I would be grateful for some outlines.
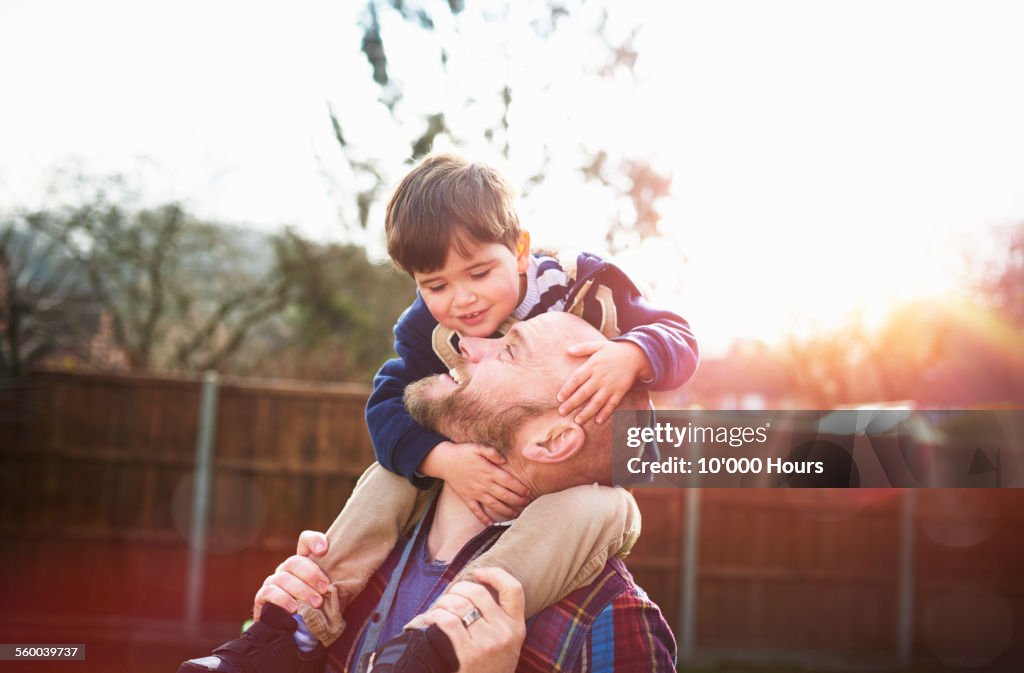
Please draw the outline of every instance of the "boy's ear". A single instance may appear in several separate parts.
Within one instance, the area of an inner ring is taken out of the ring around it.
[[[583,446],[585,439],[585,432],[580,425],[567,418],[560,417],[553,423],[542,423],[533,434],[528,429],[527,442],[522,451],[523,459],[541,463],[556,463],[564,461],[576,454]]]
[[[520,235],[519,239],[516,246],[516,254],[518,273],[525,273],[529,265],[530,251],[530,235],[528,231],[523,230]]]

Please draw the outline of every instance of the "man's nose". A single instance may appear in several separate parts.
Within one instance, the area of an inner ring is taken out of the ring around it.
[[[472,337],[460,337],[459,344],[459,348],[466,359],[473,363],[477,363],[486,358],[500,349],[500,339],[492,339]]]

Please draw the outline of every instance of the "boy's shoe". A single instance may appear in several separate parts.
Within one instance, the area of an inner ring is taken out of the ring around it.
[[[186,661],[178,668],[178,673],[322,673],[326,650],[320,643],[312,652],[304,653],[298,649],[294,639],[294,634],[297,624],[290,614],[278,606],[268,603],[262,609],[260,621],[255,622],[237,639],[228,642],[214,650],[211,656]]]
[[[404,631],[384,644],[371,654],[364,657],[362,664],[359,668],[360,673],[452,673],[460,667],[450,639],[437,625],[432,625],[425,629],[412,629]]]

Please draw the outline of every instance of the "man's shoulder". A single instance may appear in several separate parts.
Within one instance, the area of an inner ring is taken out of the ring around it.
[[[648,655],[652,661],[675,659],[675,643],[670,630],[658,607],[637,584],[621,560],[616,558],[609,561],[593,581],[540,612],[529,620],[517,672],[561,670],[601,670],[592,659],[601,651],[606,651],[612,643],[639,650],[640,655]]]

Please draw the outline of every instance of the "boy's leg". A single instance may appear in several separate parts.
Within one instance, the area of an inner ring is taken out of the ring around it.
[[[575,487],[539,497],[525,509],[493,547],[468,564],[451,583],[470,577],[474,568],[496,566],[505,569],[522,583],[525,594],[525,614],[528,618],[593,580],[609,559],[615,556],[626,557],[640,535],[641,517],[634,498],[626,489],[595,485]],[[407,628],[422,626],[418,616]]]
[[[299,612],[310,632],[325,646],[330,646],[345,628],[342,614],[354,597],[361,592],[374,572],[384,563],[398,539],[428,500],[424,495],[430,492],[417,489],[406,480],[374,463],[364,472],[343,509],[327,532],[328,550],[324,557],[312,557],[331,580],[331,586],[324,596],[321,609],[299,600]]]

